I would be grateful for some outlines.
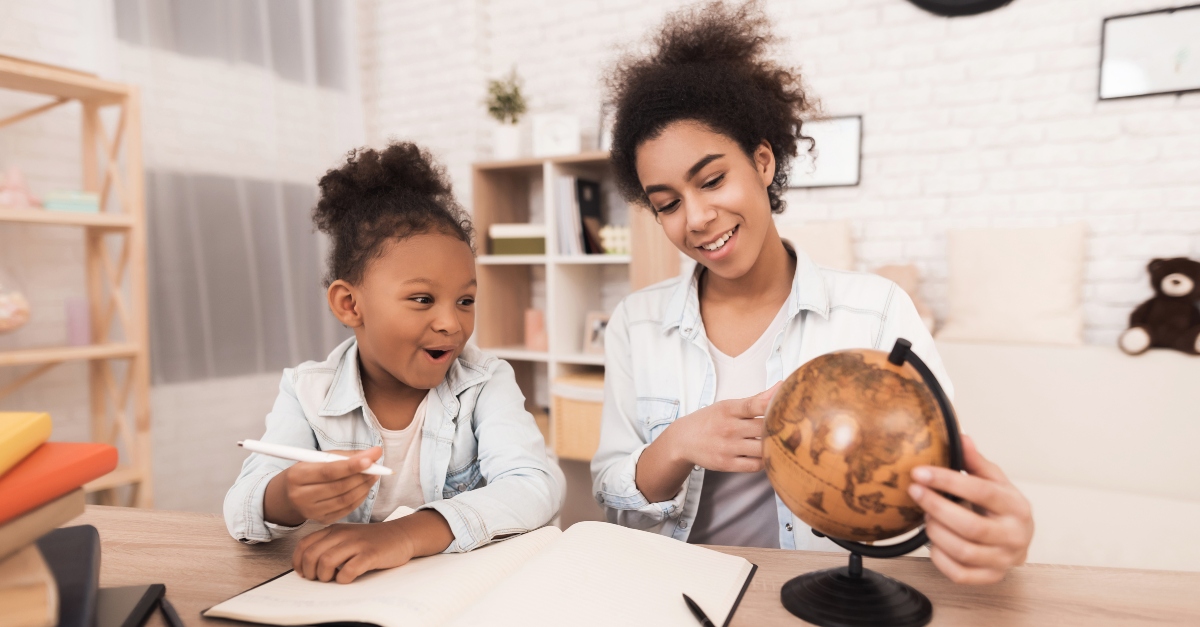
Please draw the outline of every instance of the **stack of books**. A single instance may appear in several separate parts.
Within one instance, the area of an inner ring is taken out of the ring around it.
[[[0,413],[0,608],[4,608],[3,625],[15,626],[91,625],[94,621],[99,575],[99,538],[93,526],[57,528],[83,513],[85,505],[83,485],[115,469],[118,461],[117,449],[105,444],[48,442],[52,428],[50,415],[43,413]]]

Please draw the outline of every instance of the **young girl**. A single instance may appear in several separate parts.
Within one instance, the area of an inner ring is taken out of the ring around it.
[[[695,543],[838,550],[835,544],[815,537],[775,496],[762,465],[763,415],[776,384],[807,361],[827,352],[852,348],[889,349],[898,337],[908,338],[949,394],[953,391],[931,339],[907,294],[878,276],[822,269],[779,237],[771,214],[783,211],[789,164],[799,145],[808,150],[800,119],[812,106],[797,74],[763,56],[772,39],[767,20],[754,4],[735,9],[718,3],[671,15],[655,38],[656,50],[648,56],[627,58],[609,79],[616,113],[611,161],[624,196],[654,212],[667,237],[696,264],[695,273],[644,289],[626,298],[616,309],[606,330],[606,378],[600,447],[592,461],[594,492],[611,521]],[[938,468],[915,468],[912,495],[925,511],[933,563],[953,581],[975,583],[998,581],[1012,565],[1022,564],[1034,529],[1028,503],[1000,470],[963,439],[968,476]],[[956,494],[975,504],[980,514],[952,503],[933,490]]]
[[[320,179],[321,197],[313,213],[315,225],[332,238],[327,285],[327,303],[337,319],[355,333],[321,362],[308,362],[284,371],[277,400],[267,419],[263,441],[351,455],[347,462],[297,463],[257,454],[250,455],[224,502],[228,531],[241,542],[267,542],[291,532],[308,520],[370,524],[336,524],[307,536],[296,547],[293,560],[296,572],[307,578],[348,583],[369,570],[400,566],[413,558],[443,552],[462,552],[543,526],[558,512],[565,483],[560,469],[547,458],[544,441],[525,405],[510,365],[466,343],[474,329],[476,280],[470,221],[454,200],[444,173],[426,153],[411,143],[398,143],[378,152],[367,148],[351,153],[344,165]],[[381,478],[359,473],[377,460],[395,473]],[[390,522],[380,522],[402,505],[417,512]]]

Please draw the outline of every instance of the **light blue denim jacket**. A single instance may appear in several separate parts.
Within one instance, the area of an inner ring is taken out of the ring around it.
[[[675,420],[715,402],[715,371],[700,313],[697,283],[701,267],[697,266],[693,273],[651,286],[629,296],[618,305],[606,329],[605,382],[600,444],[591,464],[594,497],[605,510],[608,521],[686,541],[696,515],[705,471],[696,465],[679,492],[669,501],[650,503],[635,485],[635,468],[643,450]],[[826,269],[816,265],[801,251],[793,249],[797,262],[791,292],[785,304],[787,324],[773,341],[766,369],[768,388],[808,361],[827,352],[853,348],[890,349],[898,337],[907,338],[950,396],[954,393],[931,337],[907,294],[891,281],[875,275]],[[831,541],[813,536],[809,527],[794,517],[777,495],[780,548],[840,551]]]
[[[544,440],[525,404],[511,365],[468,344],[429,399],[421,435],[419,475],[425,503],[420,509],[436,509],[449,523],[455,538],[445,552],[465,552],[507,536],[528,532],[548,524],[558,512],[566,488],[562,470],[548,458]],[[360,450],[383,445],[380,433],[363,415],[365,400],[359,372],[357,342],[352,338],[338,346],[323,362],[310,361],[283,372],[279,395],[268,417],[262,441],[319,450]],[[224,514],[230,535],[245,543],[267,542],[297,529],[264,521],[263,498],[268,481],[295,462],[252,453],[245,461],[239,476],[225,497]],[[363,504],[340,522],[369,523],[379,486],[376,482]]]

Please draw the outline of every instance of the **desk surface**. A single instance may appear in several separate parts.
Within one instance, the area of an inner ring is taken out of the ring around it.
[[[947,581],[926,558],[899,558],[888,560],[864,560],[865,566],[913,585],[932,600],[934,607],[933,625],[1157,625],[1200,624],[1200,573],[1032,565],[1016,568],[1001,584],[981,587],[958,586]],[[102,545],[101,586],[165,583],[168,596],[186,624],[232,624],[227,621],[204,621],[198,612],[289,569],[293,544],[308,528],[285,540],[248,547],[229,538],[220,516],[190,513],[151,511],[115,507],[89,506],[85,514],[68,524],[93,524],[99,531]],[[803,572],[845,565],[846,557],[836,554],[729,547],[713,547],[743,557],[760,566],[734,618],[733,626],[806,624],[787,613],[778,600],[782,583]],[[165,625],[157,613],[149,625]]]

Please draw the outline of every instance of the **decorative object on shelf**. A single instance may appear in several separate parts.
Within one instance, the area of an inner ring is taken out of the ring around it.
[[[605,254],[622,255],[629,255],[631,247],[631,230],[629,226],[619,225],[605,225],[600,229],[599,236],[602,248]]]
[[[486,105],[489,114],[500,124],[493,129],[493,158],[498,160],[517,158],[520,153],[520,134],[518,124],[520,117],[528,110],[521,88],[521,80],[514,66],[508,75],[500,79],[488,81]]]
[[[920,283],[920,272],[914,264],[888,265],[877,268],[873,273],[893,281],[911,298],[919,316],[927,329],[932,333],[935,326],[935,320],[932,310],[921,298],[919,289]]]
[[[1102,28],[1099,96],[1100,100],[1164,94],[1177,94],[1200,90],[1200,4],[1105,18]]]
[[[612,134],[613,112],[611,108],[607,103],[603,103],[600,108],[597,138],[597,149],[601,151],[608,151],[611,149],[613,136]]]
[[[808,150],[802,150],[794,160],[789,178],[789,186],[794,188],[811,187],[855,186],[859,184],[860,176],[862,129],[862,116],[854,115],[818,119],[804,122],[800,132],[813,140]]]
[[[1148,268],[1155,296],[1135,309],[1130,316],[1130,327],[1120,337],[1118,343],[1122,350],[1131,355],[1138,355],[1153,347],[1173,349],[1193,355],[1200,355],[1200,262],[1186,258],[1154,259],[1149,263]]]
[[[939,16],[952,17],[974,15],[994,10],[1009,4],[1013,0],[908,0],[913,4],[929,12]]]
[[[586,316],[584,327],[583,350],[584,354],[604,354],[604,335],[609,319],[609,314],[602,312],[589,312]]]
[[[540,309],[530,308],[525,310],[524,327],[525,348],[532,351],[544,352],[548,350],[548,334],[546,328],[544,311]]]
[[[0,334],[14,331],[27,323],[30,318],[31,312],[30,304],[24,295],[18,288],[15,282],[0,268]]]
[[[766,413],[763,460],[769,480],[783,503],[818,536],[824,536],[851,553],[848,566],[806,573],[783,584],[780,601],[794,615],[820,626],[872,625],[923,626],[933,617],[931,600],[907,584],[862,567],[862,556],[881,558],[899,557],[928,543],[925,530],[891,545],[865,544],[901,537],[922,525],[925,513],[908,495],[912,469],[923,464],[963,470],[963,454],[954,410],[935,376],[911,349],[911,343],[900,337],[889,352],[866,349],[843,350],[819,356],[800,367],[783,382]]]
[[[546,225],[537,223],[512,223],[510,224],[493,224],[489,226],[488,233],[491,246],[490,254],[497,255],[542,255],[546,253],[545,243],[546,239]]]
[[[12,209],[21,209],[36,208],[41,204],[39,200],[30,190],[23,174],[19,168],[14,166],[9,168],[6,175],[0,177],[0,207]]]
[[[532,134],[533,156],[538,157],[568,155],[580,152],[581,146],[580,124],[578,117],[570,114],[546,113],[532,115]]]
[[[88,302],[85,298],[67,298],[65,304],[67,344],[71,346],[87,346],[92,344],[90,324],[90,314]]]
[[[99,195],[92,192],[65,191],[46,193],[43,204],[45,210],[84,213],[99,213]]]

